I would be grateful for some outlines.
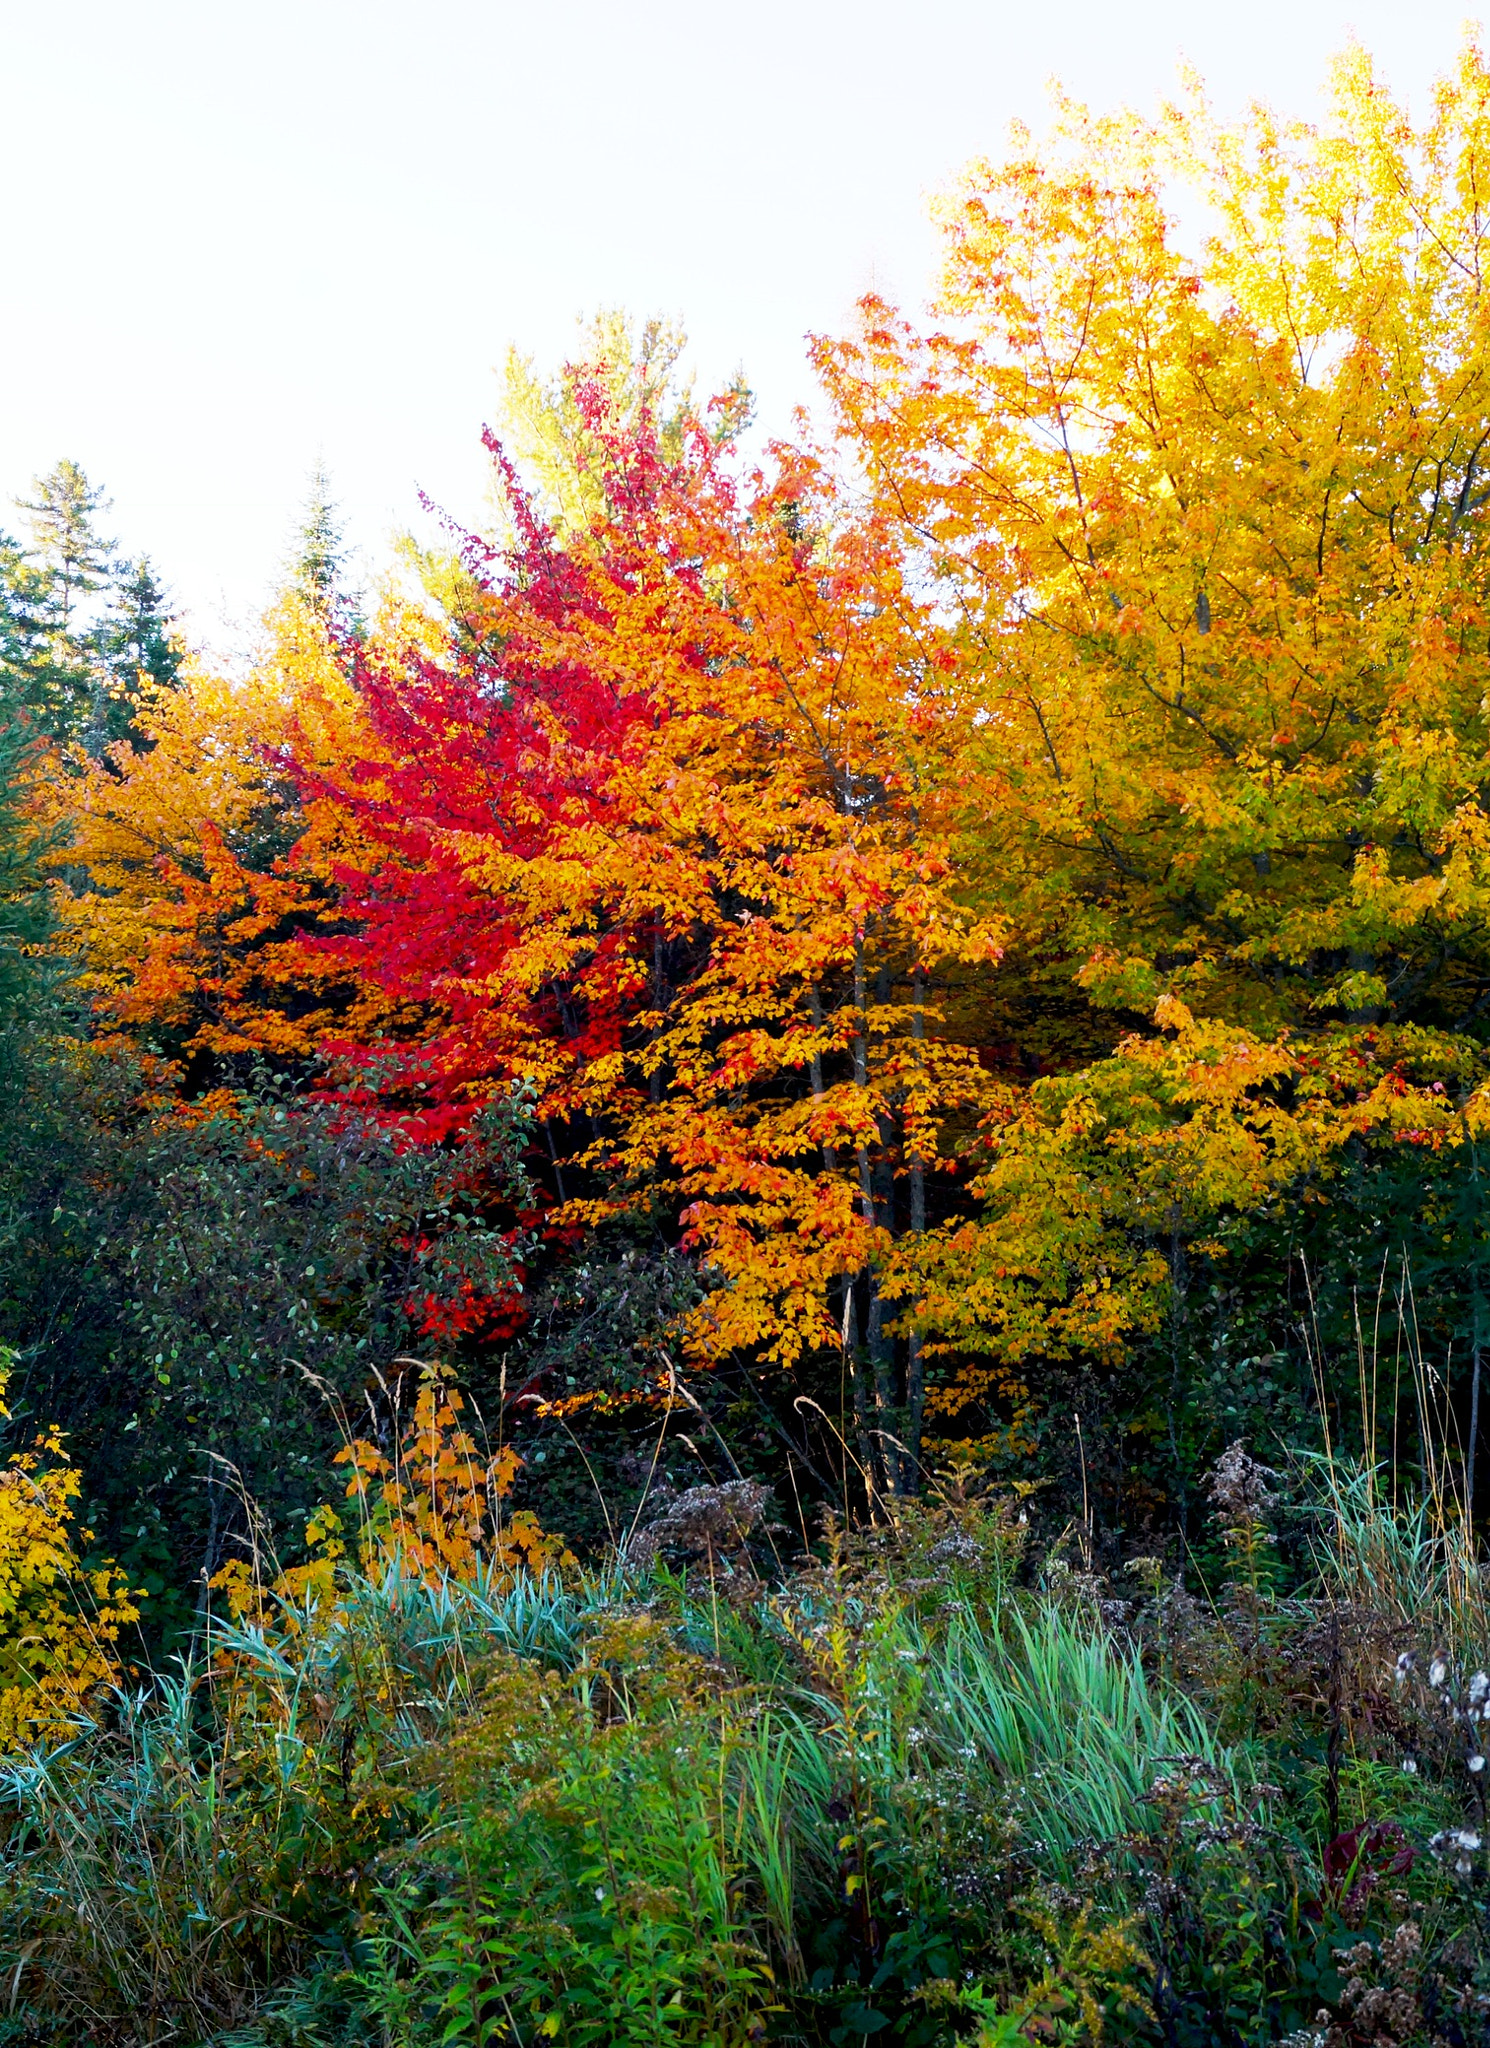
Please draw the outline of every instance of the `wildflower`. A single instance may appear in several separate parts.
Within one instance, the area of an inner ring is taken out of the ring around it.
[[[1478,1773],[1483,1771],[1485,1766],[1485,1756],[1479,1752],[1467,1757],[1467,1767],[1471,1773]]]
[[[1472,1868],[1472,1858],[1481,1845],[1481,1836],[1477,1831],[1466,1829],[1440,1831],[1430,1838],[1429,1847],[1434,1854],[1442,1854],[1452,1849],[1458,1852],[1455,1864],[1456,1871],[1461,1875],[1467,1875]]]

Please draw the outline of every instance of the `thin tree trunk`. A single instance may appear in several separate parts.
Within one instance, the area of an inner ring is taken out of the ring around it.
[[[894,1393],[893,1371],[886,1361],[883,1334],[883,1310],[873,1266],[866,1263],[862,1271],[867,1300],[866,1327],[869,1357],[873,1372],[877,1427],[882,1431],[891,1426]],[[853,1043],[854,1077],[861,1110],[868,1091],[867,1034],[866,1029],[867,983],[862,931],[855,934],[854,976],[855,1028]],[[872,1230],[877,1222],[869,1151],[861,1139],[855,1147],[862,1213],[867,1227]],[[874,1440],[873,1468],[879,1490],[894,1493],[894,1463],[882,1434]]]
[[[1171,1280],[1170,1329],[1171,1366],[1166,1420],[1180,1522],[1182,1569],[1188,1564],[1189,1536],[1189,1488],[1179,1441],[1177,1419],[1181,1401],[1183,1373],[1183,1339],[1186,1307],[1186,1272],[1177,1211],[1172,1211],[1169,1255]]]
[[[555,1179],[556,1191],[560,1202],[567,1201],[562,1172],[552,1131],[551,1120],[545,1116],[543,1122],[544,1134]]]
[[[858,1309],[854,1294],[855,1276],[847,1274],[842,1277],[842,1359],[852,1410],[854,1435],[871,1514],[873,1514],[876,1489],[875,1466],[866,1381],[858,1356]],[[809,1064],[810,1083],[814,1099],[821,1101],[825,1092],[821,1052],[815,1045]],[[814,983],[807,994],[814,1033],[821,1035],[825,1022],[820,990]],[[825,1170],[830,1174],[837,1174],[837,1148],[827,1140],[822,1147]],[[847,1426],[848,1416],[840,1415],[840,1429]]]
[[[654,923],[653,940],[653,985],[652,992],[653,1008],[660,1018],[663,1010],[663,968],[661,919]],[[654,1105],[660,1103],[662,1091],[661,1065],[654,1065],[650,1078],[650,1099]],[[662,1027],[660,1021],[653,1027],[652,1038],[654,1043],[661,1034]]]
[[[824,1085],[821,1052],[815,1047],[809,1066],[810,1081],[814,1098],[821,1101],[824,1094]],[[810,1010],[815,1034],[820,1035],[824,1027],[824,1016],[820,992],[814,983],[809,993]],[[824,1164],[829,1174],[837,1171],[836,1147],[826,1141],[823,1145]]]
[[[859,1356],[858,1309],[855,1276],[844,1275],[843,1358],[849,1382],[858,1457],[871,1519],[876,1519],[876,1502],[882,1488],[871,1422],[867,1373]]]
[[[920,1492],[920,1462],[925,1393],[925,1377],[921,1333],[912,1327],[907,1336],[907,1413],[905,1439],[909,1460],[906,1491]],[[915,1238],[924,1235],[926,1224],[925,1187],[925,1163],[918,1142],[909,1155],[909,1230]],[[912,1033],[919,1067],[924,1043],[924,979],[922,965],[917,961],[913,971],[913,1000]]]

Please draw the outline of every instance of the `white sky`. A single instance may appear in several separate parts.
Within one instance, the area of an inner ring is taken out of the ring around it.
[[[0,0],[0,392],[0,524],[20,527],[4,504],[65,453],[113,495],[112,530],[154,556],[199,643],[239,646],[274,579],[313,461],[323,454],[355,542],[375,561],[392,529],[419,523],[419,488],[461,516],[478,515],[483,474],[478,428],[494,409],[494,368],[511,342],[551,364],[572,351],[576,317],[603,304],[682,317],[704,385],[744,365],[771,431],[811,394],[802,336],[838,326],[869,283],[916,302],[929,288],[934,252],[924,201],[970,154],[995,153],[1011,116],[1041,124],[1051,77],[1097,105],[1150,104],[1171,89],[1182,57],[1200,69],[1223,111],[1263,96],[1284,113],[1312,114],[1328,59],[1353,30],[1416,109],[1457,48],[1465,8],[1450,0],[1244,0],[1223,8],[1168,0],[853,0],[525,0]]]

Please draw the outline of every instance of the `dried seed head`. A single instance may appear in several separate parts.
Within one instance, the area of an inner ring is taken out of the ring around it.
[[[1280,1475],[1248,1455],[1243,1440],[1237,1440],[1222,1454],[1211,1475],[1207,1491],[1225,1518],[1232,1521],[1253,1521],[1276,1502],[1277,1496],[1269,1490],[1266,1482]]]
[[[645,1565],[653,1562],[666,1550],[674,1547],[686,1555],[706,1558],[711,1568],[720,1567],[730,1576],[751,1575],[748,1541],[761,1527],[771,1500],[770,1489],[753,1481],[737,1480],[718,1485],[691,1488],[678,1495],[662,1497],[662,1513],[626,1546],[629,1561]]]
[[[1430,1667],[1429,1679],[1430,1685],[1436,1689],[1443,1686],[1447,1677],[1448,1669],[1446,1662],[1440,1657],[1435,1657]]]

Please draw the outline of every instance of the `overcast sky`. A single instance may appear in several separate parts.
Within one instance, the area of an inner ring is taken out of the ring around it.
[[[971,154],[996,152],[1010,117],[1041,123],[1052,76],[1095,105],[1154,104],[1187,59],[1226,112],[1260,96],[1285,113],[1312,114],[1329,57],[1354,32],[1416,108],[1457,47],[1465,10],[1453,0],[1235,0],[1227,7],[1116,0],[852,0],[254,0],[0,0],[0,201],[6,217],[0,308],[0,508],[63,454],[112,492],[116,533],[154,556],[199,643],[240,645],[275,576],[311,465],[323,454],[354,539],[374,562],[391,530],[419,522],[418,490],[471,517],[481,498],[480,426],[494,408],[494,368],[511,342],[551,363],[571,350],[577,316],[603,304],[681,317],[705,384],[743,364],[773,430],[811,393],[802,336],[838,326],[869,283],[919,302],[935,260],[925,200]]]

